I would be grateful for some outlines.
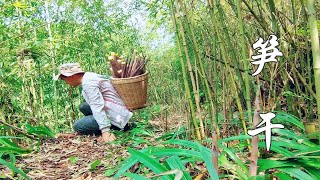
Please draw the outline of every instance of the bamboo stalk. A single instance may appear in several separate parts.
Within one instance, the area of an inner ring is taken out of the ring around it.
[[[194,93],[195,100],[197,112],[197,115],[199,119],[200,124],[200,128],[201,136],[204,137],[205,137],[204,129],[203,126],[203,122],[201,113],[200,102],[199,93],[197,90],[195,78],[193,73],[193,69],[191,63],[187,46],[187,44],[185,36],[185,29],[184,29],[180,15],[178,15],[178,21],[180,29],[180,31],[183,42],[184,49],[187,61],[188,68],[192,84],[192,88]],[[177,6],[179,3],[182,9],[183,6],[181,0],[177,0]],[[196,70],[195,73],[197,73]],[[196,67],[196,64],[195,65]]]
[[[245,4],[247,8],[248,8],[250,12],[257,21],[259,24],[267,34],[271,34],[269,29],[267,28],[265,24],[266,24],[264,20],[259,18],[258,17],[250,6],[246,0],[242,0]]]
[[[258,135],[252,137],[252,142],[251,144],[252,146],[250,158],[250,166],[249,168],[250,176],[255,176],[257,175],[258,163],[258,152],[259,154],[258,148],[258,144],[259,140]],[[259,100],[260,90],[260,84],[258,79],[257,77],[258,84],[257,82],[258,86],[256,93],[255,104],[255,108],[253,120],[253,129],[255,129],[259,123],[260,104]]]
[[[228,47],[228,52],[230,52],[231,57],[231,61],[236,68],[235,67],[235,71],[241,87],[245,87],[245,84],[243,78],[239,69],[240,67],[240,62],[236,60],[238,59],[235,52],[235,48],[232,45],[230,37],[227,26],[226,27],[225,21],[220,21],[225,18],[224,17],[225,14],[222,8],[219,0],[216,0],[216,1],[218,12],[220,19],[218,22],[222,28],[223,29],[223,33],[227,44],[226,45],[227,49]],[[245,99],[244,96],[246,93],[246,89],[243,89],[243,93],[242,94],[238,94],[240,95],[240,100]]]
[[[247,129],[244,117],[243,111],[240,100],[238,92],[238,87],[237,89],[235,81],[233,75],[233,74],[230,67],[227,62],[227,56],[225,48],[223,44],[221,45],[220,46],[221,50],[223,59],[225,63],[227,66],[227,72],[229,73],[229,77],[231,81],[231,87],[234,93],[235,93],[234,97],[236,98],[236,102],[239,112],[240,116],[240,120],[241,120],[244,132],[248,133],[247,132]],[[213,28],[215,32],[220,43],[223,42],[222,39],[221,35],[217,27],[217,21],[216,19],[213,11],[213,7],[208,7],[210,8],[210,12],[211,18],[213,22]],[[212,2],[209,4],[213,4],[212,1],[213,0],[209,0]],[[249,145],[249,142],[248,143]]]
[[[191,116],[193,123],[194,128],[196,132],[197,139],[200,141],[202,139],[201,136],[196,120],[195,111],[192,100],[191,96],[191,92],[189,86],[187,78],[187,73],[185,68],[185,64],[183,58],[182,50],[180,42],[180,37],[178,31],[175,15],[174,4],[172,0],[171,1],[171,5],[172,17],[176,33],[178,46],[179,52],[180,60],[182,71],[185,89],[186,95],[188,99],[189,103],[190,113],[191,111]],[[184,40],[183,46],[185,51],[186,57],[187,59],[188,57],[188,53],[186,49],[185,42]],[[191,80],[194,80],[192,72],[190,74],[190,69],[189,70],[190,76],[191,76]],[[184,39],[184,34],[182,30],[181,35]],[[179,22],[180,25],[181,23],[181,22],[179,18],[177,18]],[[188,68],[191,68],[190,67],[188,64]]]
[[[312,85],[313,87],[312,80],[311,76],[312,76],[311,62],[309,54],[310,50],[308,45],[309,41],[309,36],[306,32],[305,44],[306,42],[306,49],[307,63],[308,69],[307,67],[308,73],[308,89],[311,89],[312,91]],[[313,108],[314,96],[311,96],[310,101],[309,99],[308,108],[309,116],[306,120],[312,122],[313,120],[314,114],[312,108]],[[308,19],[308,15],[304,4],[303,0],[300,0],[300,1],[304,15],[305,21],[304,25],[305,31],[308,29],[308,25],[307,23]],[[309,90],[309,94],[310,94],[311,91]]]
[[[53,73],[54,75],[56,68],[55,60],[54,56],[53,45],[53,40],[51,28],[51,22],[50,17],[48,4],[48,0],[46,0],[45,3],[45,11],[46,17],[47,29],[49,37],[49,46],[50,52],[51,62]],[[54,127],[57,128],[58,114],[58,107],[57,92],[56,81],[53,81],[54,97],[54,116],[55,118],[54,123]]]
[[[279,30],[276,19],[276,10],[274,0],[268,0],[268,3],[270,11],[272,23],[272,29],[274,33],[275,33],[278,38],[279,36]]]
[[[252,123],[252,116],[251,111],[252,113],[251,104],[250,92],[249,77],[249,69],[248,60],[246,54],[246,49],[244,33],[244,27],[242,18],[241,7],[240,1],[237,1],[236,3],[238,16],[240,29],[241,43],[241,50],[242,60],[244,64],[245,72],[245,89],[246,87],[245,96],[246,102],[248,114],[248,118],[250,123]]]
[[[315,81],[316,95],[317,109],[318,119],[320,119],[319,116],[320,118],[320,54],[319,39],[319,35],[317,27],[316,13],[315,8],[315,1],[313,0],[308,0],[308,8],[309,20],[309,24],[311,39],[311,44],[313,60],[313,65]],[[309,87],[308,84],[307,87]]]
[[[217,123],[217,119],[213,118],[215,117],[214,111],[215,113],[215,108],[216,108],[213,103],[212,93],[211,93],[208,81],[207,76],[204,71],[203,64],[201,60],[200,53],[197,41],[195,35],[194,31],[192,18],[189,18],[188,15],[186,8],[186,7],[180,0],[180,3],[184,9],[185,11],[185,16],[189,26],[188,26],[190,30],[193,44],[195,48],[196,60],[199,63],[200,67],[200,74],[203,79],[206,89],[206,93],[208,96],[208,97],[210,104],[210,108],[209,110],[213,119],[212,120],[212,124],[214,131],[211,133],[217,133],[217,137],[219,138],[219,129]],[[199,117],[200,121],[200,129],[201,127],[201,120]]]

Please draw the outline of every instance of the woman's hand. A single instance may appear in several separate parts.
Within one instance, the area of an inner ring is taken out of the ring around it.
[[[104,143],[109,142],[116,140],[116,138],[114,134],[110,132],[106,132],[102,133],[102,138],[103,142],[106,142]]]

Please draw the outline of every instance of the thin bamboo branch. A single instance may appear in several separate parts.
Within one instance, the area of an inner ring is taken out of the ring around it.
[[[2,120],[0,120],[0,124],[2,124],[9,127],[18,132],[31,139],[36,140],[38,139],[33,136],[28,134],[28,133],[21,129],[5,122]]]

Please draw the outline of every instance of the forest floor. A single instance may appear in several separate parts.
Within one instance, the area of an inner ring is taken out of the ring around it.
[[[60,179],[74,179],[78,180],[101,179],[114,179],[111,177],[107,178],[104,174],[107,169],[112,169],[119,163],[130,155],[126,148],[131,147],[137,149],[141,149],[145,148],[149,145],[157,145],[156,138],[165,134],[163,119],[155,119],[149,121],[153,137],[151,136],[146,136],[140,137],[148,143],[138,143],[137,145],[133,145],[135,142],[131,139],[125,138],[137,130],[134,128],[125,132],[116,132],[121,134],[119,138],[117,135],[117,143],[107,144],[97,141],[97,136],[77,136],[68,138],[64,137],[45,139],[41,142],[38,150],[22,156],[23,157],[17,159],[16,166],[24,171],[32,179],[40,180],[47,179],[53,180]],[[167,126],[169,130],[176,128],[183,122],[183,116],[176,115],[167,119],[169,119]],[[10,177],[12,174],[9,169],[0,169],[0,172]]]

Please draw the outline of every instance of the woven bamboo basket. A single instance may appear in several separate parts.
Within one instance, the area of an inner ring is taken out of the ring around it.
[[[128,109],[133,110],[142,108],[147,106],[147,96],[148,76],[148,72],[138,76],[127,78],[112,78],[111,81],[113,85],[122,99],[126,105]]]

